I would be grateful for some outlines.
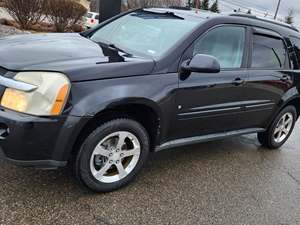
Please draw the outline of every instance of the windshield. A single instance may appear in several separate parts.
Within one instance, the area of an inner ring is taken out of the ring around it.
[[[199,24],[199,20],[186,20],[169,13],[155,13],[143,11],[137,11],[126,15],[106,25],[98,30],[90,37],[92,41],[108,44],[112,44],[129,52],[135,52],[155,58],[159,57],[168,51],[176,43],[183,37],[194,29]]]

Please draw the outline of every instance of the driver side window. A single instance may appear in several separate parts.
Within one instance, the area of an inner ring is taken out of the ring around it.
[[[220,64],[222,69],[228,69],[241,68],[244,54],[246,37],[246,30],[244,27],[236,26],[224,26],[218,27],[213,29],[203,36],[198,39],[195,43],[193,54],[194,57],[197,54],[204,54],[213,56],[217,58]]]

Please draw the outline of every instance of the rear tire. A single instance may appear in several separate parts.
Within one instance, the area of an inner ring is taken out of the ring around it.
[[[261,144],[265,147],[269,148],[270,149],[277,149],[284,145],[290,136],[294,128],[297,118],[297,112],[295,107],[291,105],[283,109],[278,115],[272,123],[268,129],[268,130],[262,133],[258,133],[258,139]]]
[[[96,192],[109,192],[120,188],[130,183],[140,171],[148,158],[149,150],[149,137],[144,127],[136,121],[129,119],[115,119],[100,126],[96,129],[86,138],[77,154],[76,159],[74,164],[75,174],[81,184]]]

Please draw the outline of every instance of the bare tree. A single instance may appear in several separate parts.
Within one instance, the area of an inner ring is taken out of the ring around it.
[[[202,5],[201,6],[201,1],[199,0],[195,0],[194,2],[194,6],[196,9],[200,9]]]
[[[4,7],[5,3],[4,0],[0,0],[0,7]]]
[[[22,29],[28,29],[33,25],[37,24],[37,23],[42,21],[44,17],[43,15],[44,7],[44,0],[4,0],[4,6],[5,8],[12,17],[19,25]]]
[[[67,29],[66,28],[71,26],[77,23],[87,11],[87,9],[77,1],[75,0],[46,0],[47,3],[45,12],[48,16],[48,19],[53,23],[55,27],[57,32],[63,32]]]

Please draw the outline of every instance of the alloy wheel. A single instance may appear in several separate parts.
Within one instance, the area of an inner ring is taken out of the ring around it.
[[[294,121],[294,117],[292,113],[288,112],[289,113],[285,113],[278,122],[275,129],[274,130],[273,136],[274,140],[276,143],[280,143],[282,142],[288,137],[293,126]]]
[[[111,134],[102,139],[99,143],[95,148],[92,154],[90,161],[90,170],[95,179],[101,182],[106,183],[112,183],[117,182],[125,178],[129,174],[133,171],[139,160],[141,152],[141,146],[139,141],[137,137],[133,134],[129,132],[125,131],[120,131]]]

